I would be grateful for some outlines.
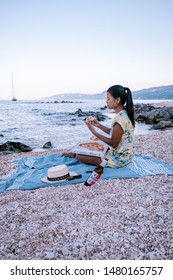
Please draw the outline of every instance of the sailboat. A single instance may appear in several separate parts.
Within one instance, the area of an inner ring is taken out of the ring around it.
[[[12,83],[12,101],[17,101],[17,98],[15,98],[14,93],[14,85],[13,76],[13,72],[11,73]]]

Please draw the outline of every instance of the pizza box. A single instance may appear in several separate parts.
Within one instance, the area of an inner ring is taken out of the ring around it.
[[[106,144],[102,141],[97,138],[97,140],[95,140],[95,136],[91,135],[88,137],[86,137],[77,143],[77,145],[72,148],[71,152],[78,154],[88,155],[90,156],[103,157],[106,151],[107,151],[108,145]]]

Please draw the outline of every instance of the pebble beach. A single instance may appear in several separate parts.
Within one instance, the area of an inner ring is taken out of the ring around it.
[[[60,186],[56,187],[52,186],[33,190],[22,191],[18,190],[11,190],[0,194],[0,223],[1,227],[0,234],[0,260],[31,260],[35,259],[42,260],[110,260],[114,259],[125,260],[169,260],[173,259],[173,176],[169,175],[158,175],[145,177],[137,179],[121,179],[101,180],[92,187],[88,188],[81,183],[80,184]],[[161,131],[154,131],[148,134],[135,136],[135,141],[136,153],[146,154],[163,161],[173,166],[173,146],[172,137],[173,129]],[[12,159],[26,156],[35,156],[44,153],[44,154],[62,152],[62,150],[53,150],[45,152],[33,152],[1,156],[0,176],[6,175],[13,171],[15,167],[11,162]]]

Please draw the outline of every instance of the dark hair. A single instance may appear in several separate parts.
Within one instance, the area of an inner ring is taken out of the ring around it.
[[[126,111],[127,111],[128,116],[131,121],[133,126],[135,127],[134,111],[134,107],[133,103],[131,90],[129,88],[121,86],[122,85],[113,85],[115,86],[111,86],[107,91],[109,93],[115,98],[116,98],[120,97],[121,101],[121,103]]]

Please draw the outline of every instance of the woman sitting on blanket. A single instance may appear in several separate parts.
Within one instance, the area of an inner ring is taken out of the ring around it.
[[[130,89],[119,85],[114,85],[107,90],[107,98],[106,102],[109,109],[114,109],[116,113],[112,123],[111,128],[109,128],[101,124],[96,118],[92,117],[88,117],[85,122],[89,130],[99,139],[106,143],[109,147],[105,155],[108,159],[108,165],[116,168],[124,166],[131,162],[132,158],[134,154],[133,139],[135,123],[134,116],[134,108],[133,104],[132,95]],[[90,156],[78,154],[73,155],[80,161],[87,164],[99,165],[102,160],[100,157]],[[95,128],[96,127],[100,129],[110,136],[107,137],[97,131]],[[65,156],[71,156],[67,153],[64,153]]]

